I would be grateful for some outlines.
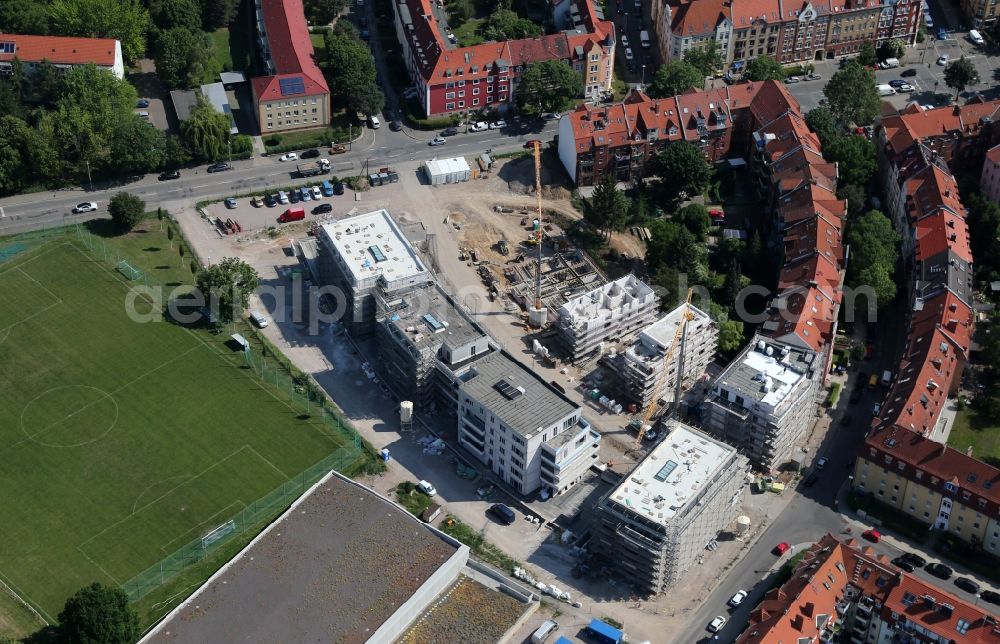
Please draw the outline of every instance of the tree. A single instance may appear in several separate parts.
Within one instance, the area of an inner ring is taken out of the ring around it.
[[[957,60],[950,63],[945,67],[944,74],[945,81],[947,86],[956,90],[956,100],[961,92],[968,86],[977,84],[981,81],[978,72],[972,62],[966,59],[964,55]]]
[[[539,36],[542,32],[541,27],[533,21],[520,17],[517,13],[509,9],[500,9],[490,13],[482,27],[482,35],[487,40],[502,41],[519,39]]]
[[[202,31],[202,10],[197,0],[149,0],[149,12],[152,22],[161,30],[168,30],[179,27],[185,28],[192,31]]]
[[[833,115],[829,109],[822,107],[817,107],[806,113],[805,118],[807,124],[812,131],[817,134],[821,142],[824,146],[838,135],[839,128]]]
[[[897,290],[891,267],[881,263],[876,263],[858,270],[854,287],[865,286],[870,287],[875,294],[877,308],[882,308],[895,297]],[[863,300],[859,299],[857,304],[862,304]]]
[[[877,52],[879,60],[886,60],[890,58],[902,58],[906,52],[906,43],[900,39],[891,39],[883,42],[879,47]]]
[[[629,202],[624,193],[617,189],[614,174],[608,173],[602,179],[593,192],[589,211],[591,223],[604,232],[609,236],[612,230],[621,230],[625,226],[628,216]]]
[[[176,169],[190,162],[192,156],[189,150],[185,146],[181,138],[173,134],[167,135],[165,143],[163,168],[168,169]]]
[[[647,91],[652,98],[665,98],[675,96],[693,88],[701,89],[704,85],[704,76],[698,68],[685,61],[669,60],[658,68]]]
[[[18,192],[30,183],[31,178],[26,170],[30,156],[32,152],[31,146],[34,135],[32,129],[25,121],[18,117],[10,115],[0,116],[0,193],[12,194]]]
[[[62,72],[46,59],[45,59],[35,67],[33,72],[27,80],[28,92],[39,105],[46,108],[50,108],[56,104],[62,90]]]
[[[711,177],[711,170],[704,156],[698,147],[686,141],[676,141],[667,144],[663,150],[657,157],[658,174],[664,179],[664,186],[673,197],[679,196],[680,192],[700,193],[707,185]]]
[[[726,320],[719,325],[719,330],[718,351],[724,355],[729,356],[734,354],[741,348],[744,339],[743,322],[736,320]]]
[[[755,58],[748,64],[745,76],[748,80],[755,81],[778,80],[782,80],[787,76],[783,67],[777,60],[769,56],[763,55]]]
[[[845,67],[834,74],[823,90],[831,112],[838,121],[845,124],[869,125],[879,113],[880,100],[873,72],[864,68],[855,61],[850,61]]]
[[[138,616],[129,603],[128,597],[120,588],[105,586],[99,583],[94,583],[76,592],[67,600],[58,618],[61,641],[71,644],[131,644],[139,639],[140,633]]]
[[[249,295],[256,290],[260,282],[259,275],[251,266],[237,258],[224,258],[221,262],[209,266],[198,273],[196,281],[198,288],[209,301],[211,309],[223,323],[231,322],[237,314],[247,307]]]
[[[866,200],[865,190],[861,187],[852,183],[841,182],[837,190],[837,198],[847,200],[848,215],[852,219],[860,215],[864,208]]]
[[[305,5],[305,12],[311,24],[316,25],[326,25],[332,22],[348,4],[347,0],[306,0]]]
[[[829,161],[838,163],[839,179],[844,182],[851,183],[861,186],[867,186],[876,169],[876,152],[874,143],[863,136],[852,134],[840,135],[829,141],[824,143],[823,153],[825,158]]]
[[[53,33],[60,35],[99,38],[113,38],[121,41],[123,56],[128,63],[144,56],[146,48],[146,35],[149,22],[148,12],[138,0],[54,0],[49,8]]]
[[[518,107],[522,113],[533,116],[546,112],[561,112],[576,98],[581,95],[583,89],[580,75],[571,68],[569,64],[562,60],[548,60],[541,62],[529,64],[522,74],[517,88],[516,99]]]
[[[376,114],[384,107],[385,98],[378,85],[376,78],[376,70],[368,48],[358,37],[330,32],[325,35],[326,55],[321,65],[329,78],[333,98],[345,103],[350,111],[369,115]]]
[[[157,34],[154,50],[154,57],[158,77],[171,89],[188,89],[199,86],[206,80],[214,76],[219,70],[214,54],[214,44],[211,36],[199,30],[193,31],[186,27],[174,27]]]
[[[213,162],[223,157],[227,150],[227,143],[230,133],[230,122],[227,116],[219,112],[205,99],[199,96],[196,106],[192,110],[189,118],[181,123],[180,130],[181,135],[187,147],[195,158],[204,162]]]
[[[112,135],[109,160],[110,168],[120,176],[132,176],[157,170],[164,166],[166,150],[166,135],[138,116],[133,114],[125,118]]]
[[[204,28],[209,31],[229,25],[235,16],[238,5],[238,0],[201,0],[202,12],[202,19]]]
[[[852,61],[864,67],[868,67],[875,66],[878,61],[878,56],[874,46],[871,42],[864,42],[855,61]]]
[[[703,76],[711,76],[724,66],[724,60],[719,52],[717,43],[715,39],[711,39],[702,47],[696,47],[688,50],[685,54],[683,60],[700,70]]]
[[[869,286],[875,291],[878,306],[883,306],[895,297],[896,289],[893,275],[898,258],[900,237],[893,228],[891,221],[879,211],[871,210],[858,219],[849,229],[847,239],[850,245],[852,258],[848,265],[848,282],[852,287]]]
[[[49,16],[47,3],[36,0],[4,0],[0,5],[0,33],[44,35],[49,35]]]
[[[697,203],[692,203],[680,209],[674,218],[679,223],[685,226],[699,241],[704,242],[706,239],[708,230],[711,225],[711,222],[708,210],[704,205]]]
[[[145,202],[137,196],[127,192],[119,192],[109,200],[108,210],[112,220],[119,228],[125,231],[129,231],[135,227],[143,217],[145,212]]]

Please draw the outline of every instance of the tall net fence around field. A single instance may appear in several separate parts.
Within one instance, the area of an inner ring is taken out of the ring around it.
[[[122,586],[131,601],[138,600],[160,587],[190,567],[202,561],[227,544],[249,532],[254,534],[279,515],[307,490],[331,470],[342,470],[355,462],[362,448],[359,442],[339,449],[266,495],[248,505],[230,519],[210,528],[204,533],[162,560],[134,577]]]
[[[129,258],[81,225],[77,225],[73,228],[76,237],[91,254],[94,258],[107,264],[117,270],[129,280],[133,286],[144,286],[146,295],[157,300],[156,304],[161,308],[166,306],[167,301],[173,290],[150,276],[145,272],[137,270],[134,263]],[[124,271],[123,267],[128,267]]]

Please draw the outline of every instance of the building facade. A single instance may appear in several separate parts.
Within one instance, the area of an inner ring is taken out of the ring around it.
[[[991,28],[995,24],[1000,13],[1000,9],[996,0],[962,0],[961,5],[962,10],[965,17],[974,28],[980,30]]]
[[[110,39],[26,35],[0,33],[0,77],[7,77],[13,75],[14,60],[20,61],[25,74],[30,75],[44,61],[51,63],[59,72],[64,72],[76,66],[92,64],[113,74],[119,79],[124,79],[125,71],[120,40]]]
[[[569,300],[559,308],[556,326],[561,342],[574,361],[582,358],[596,351],[602,343],[610,341],[624,341],[652,322],[657,312],[658,300],[651,287],[630,274]]]
[[[597,505],[599,524],[596,535],[596,550],[609,560],[615,571],[642,592],[651,595],[660,594],[676,584],[704,551],[707,545],[737,517],[748,462],[734,448],[682,423],[670,421],[667,428],[669,434],[613,489]]]
[[[560,5],[571,3],[558,17],[564,28],[559,32],[538,37],[459,47],[455,35],[443,27],[437,13],[439,7],[430,0],[393,0],[397,37],[403,49],[403,60],[415,87],[415,96],[426,116],[437,116],[475,112],[485,109],[505,109],[512,102],[519,77],[526,65],[549,60],[563,60],[580,75],[585,97],[611,91],[613,77],[616,37],[614,23],[605,19],[592,0],[565,0]]]
[[[985,198],[995,202],[1000,202],[1000,143],[989,150],[985,157],[984,164],[981,176],[980,187],[982,193]]]
[[[325,79],[315,60],[315,55],[304,13],[302,0],[255,0],[257,65],[265,73],[250,80],[258,124],[263,135],[275,132],[328,126],[331,116],[330,90]]]
[[[803,437],[813,418],[817,392],[817,353],[791,346],[757,335],[751,344],[716,378],[704,403],[702,419],[706,430],[738,448],[757,467],[769,472],[793,459],[795,445]]]
[[[644,410],[653,400],[662,399],[668,402],[677,400],[675,394],[679,386],[682,392],[689,390],[705,373],[716,352],[719,332],[717,324],[705,312],[685,302],[640,332],[634,343],[618,355],[615,364],[618,375],[628,393],[629,399]],[[666,360],[670,347],[674,347],[670,360]]]
[[[705,47],[714,41],[723,61],[731,60],[731,38],[733,31],[731,16],[731,3],[727,0],[684,0],[672,3],[665,0],[655,0],[651,6],[651,19],[653,32],[660,52],[664,54],[663,59],[681,60],[688,51]]]
[[[551,495],[561,494],[581,480],[586,472],[596,462],[600,436],[583,417],[581,408],[556,390],[547,382],[503,351],[495,351],[456,372],[458,391],[458,442],[504,482],[523,496],[541,490]]]

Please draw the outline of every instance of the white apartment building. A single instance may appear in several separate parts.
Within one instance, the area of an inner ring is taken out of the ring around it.
[[[683,303],[665,316],[641,331],[633,344],[619,354],[615,364],[622,383],[630,398],[643,409],[656,398],[672,403],[679,383],[682,392],[690,389],[705,372],[708,365],[714,358],[717,347],[719,331],[717,325],[708,314],[687,303]],[[674,350],[668,363],[665,359],[672,345]],[[678,330],[683,324],[684,330],[678,336]],[[678,384],[678,372],[681,376]]]
[[[458,438],[461,445],[487,466],[502,480],[524,496],[541,489],[553,496],[562,493],[579,481],[596,459],[601,437],[583,417],[581,408],[507,353],[496,351],[455,372],[458,383]]]
[[[624,341],[652,322],[657,312],[658,300],[651,287],[630,274],[570,300],[558,309],[557,326],[562,342],[575,361],[595,351],[601,343],[608,341]]]
[[[705,551],[706,546],[737,517],[748,461],[732,447],[680,422],[668,421],[668,434],[614,489],[601,499],[597,507],[600,523],[597,533],[597,547],[626,579],[647,594],[659,594],[672,587]]]
[[[740,449],[756,466],[769,471],[792,459],[795,445],[804,433],[814,415],[816,369],[823,369],[816,361],[816,352],[794,347],[759,335],[716,379],[705,402],[703,421],[707,430]]]

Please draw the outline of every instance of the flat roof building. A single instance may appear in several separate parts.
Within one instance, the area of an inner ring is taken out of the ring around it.
[[[341,287],[346,306],[345,319],[355,333],[365,334],[372,331],[376,315],[376,292],[389,300],[409,290],[433,283],[433,277],[388,211],[382,209],[322,225],[318,236],[320,241],[319,265],[324,281]]]
[[[651,287],[630,274],[571,299],[559,308],[557,326],[562,341],[574,361],[580,359],[593,352],[604,342],[610,340],[626,340],[653,321],[657,312],[658,300]]]
[[[524,365],[503,351],[495,351],[455,374],[458,381],[458,441],[503,480],[525,496],[542,487],[552,494],[559,494],[578,482],[596,459],[600,436],[582,416],[581,408]]]
[[[333,471],[300,497],[290,508],[144,637],[142,643],[193,643],[243,640],[266,641],[381,643],[394,641],[459,577],[469,557],[468,547],[424,524],[397,505]]]
[[[668,420],[668,435],[613,489],[599,503],[598,548],[615,566],[619,574],[647,594],[658,594],[672,586],[695,561],[707,544],[737,516],[741,489],[748,463],[734,448],[680,422]]]
[[[663,399],[668,402],[674,401],[678,383],[682,390],[690,388],[705,372],[709,363],[714,359],[718,341],[718,326],[705,312],[685,302],[640,332],[634,343],[618,355],[615,365],[630,399],[643,409],[655,399]],[[669,362],[664,362],[672,346],[673,350]],[[678,336],[678,329],[685,323],[684,331]],[[682,373],[679,384],[677,373]]]
[[[816,353],[757,335],[740,356],[733,360],[714,382],[703,412],[704,427],[713,434],[740,448],[754,464],[766,470],[772,470],[791,459],[795,444],[804,433],[814,412]]]

